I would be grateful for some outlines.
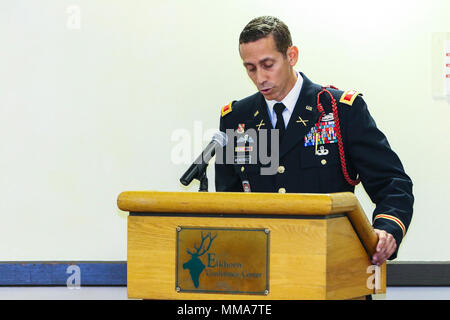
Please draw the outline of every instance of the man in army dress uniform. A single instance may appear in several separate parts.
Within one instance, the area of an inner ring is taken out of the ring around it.
[[[405,172],[399,158],[390,147],[385,136],[376,126],[361,95],[354,90],[340,91],[333,87],[323,87],[312,82],[302,73],[293,70],[298,58],[298,48],[293,45],[287,25],[275,17],[265,16],[251,20],[241,33],[239,41],[239,52],[248,75],[257,87],[258,92],[244,99],[230,103],[222,108],[220,126],[221,131],[233,130],[239,134],[251,129],[257,131],[279,129],[279,149],[278,166],[274,175],[261,174],[261,170],[265,165],[259,161],[253,162],[247,156],[235,156],[231,162],[216,161],[216,191],[244,191],[261,192],[314,193],[353,192],[356,184],[361,181],[370,198],[376,205],[373,215],[373,226],[379,239],[376,252],[372,258],[372,263],[380,265],[387,259],[395,259],[398,249],[411,221],[413,206],[412,181]],[[235,151],[248,151],[252,142],[246,136],[247,148]]]

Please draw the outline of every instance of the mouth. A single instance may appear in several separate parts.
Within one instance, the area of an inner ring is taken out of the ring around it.
[[[263,88],[265,89],[260,89],[260,92],[264,95],[266,95],[270,93],[272,89],[273,88]]]

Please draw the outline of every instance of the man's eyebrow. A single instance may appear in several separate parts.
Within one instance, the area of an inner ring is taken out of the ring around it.
[[[269,57],[266,58],[259,61],[260,64],[263,64],[268,61],[274,61],[274,59]]]
[[[262,64],[263,64],[268,61],[274,61],[274,59],[269,57],[265,58],[261,60],[257,63]],[[254,64],[249,62],[244,62],[243,65],[246,66],[254,66]]]

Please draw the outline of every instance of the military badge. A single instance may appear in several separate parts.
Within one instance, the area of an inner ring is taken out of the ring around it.
[[[319,150],[316,151],[316,155],[323,156],[328,155],[329,151],[330,150],[325,149],[324,146],[320,146]]]
[[[329,114],[323,116],[321,119],[322,122],[330,121],[334,120],[334,116],[333,113],[329,113]]]
[[[335,121],[324,121],[326,122],[321,122],[313,127],[311,129],[304,138],[305,140],[304,147],[313,146],[319,144],[324,144],[337,143],[337,137],[335,133]]]
[[[232,110],[232,103],[234,102],[230,102],[229,104],[223,107],[222,107],[221,111],[221,115],[222,117],[231,112]]]
[[[245,124],[238,124],[238,127],[236,131],[237,133],[241,134],[245,132]]]
[[[318,126],[316,123],[316,131],[318,134],[318,144],[322,144],[335,143],[337,142],[337,138],[334,131],[335,125],[334,121],[330,121],[326,122],[321,122]]]
[[[261,121],[257,126],[258,131],[262,128],[260,127],[265,125],[265,124],[262,119]]]
[[[253,150],[253,146],[237,146],[239,147],[235,147],[235,152],[252,152]]]
[[[305,140],[304,146],[306,147],[310,146],[314,146],[315,144],[315,140],[316,132],[315,127],[312,127],[311,129],[304,138]]]
[[[343,93],[341,97],[339,102],[342,103],[346,104],[351,106],[356,98],[359,94],[359,92],[355,90],[347,90],[347,91]]]
[[[305,123],[310,121],[308,120],[303,120],[299,115],[298,119],[299,118],[296,122],[297,123],[302,123],[306,128],[307,124]]]
[[[248,180],[244,180],[242,181],[243,191],[246,192],[251,192],[250,184]]]
[[[245,136],[241,136],[237,139],[237,143],[254,143],[254,139],[250,136],[247,134],[243,135]]]

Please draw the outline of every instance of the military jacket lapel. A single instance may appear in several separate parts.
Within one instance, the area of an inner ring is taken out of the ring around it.
[[[252,127],[258,131],[262,129],[268,130],[272,129],[272,125],[268,114],[267,107],[266,103],[262,94],[260,94],[256,104],[255,105],[252,111],[251,117],[253,121],[253,125]]]
[[[319,116],[316,105],[316,95],[320,90],[320,86],[314,84],[303,74],[301,74],[303,78],[303,83],[299,98],[294,109],[290,119],[282,142],[280,146],[280,159],[291,149],[300,142],[304,143],[304,138],[305,136],[315,124]]]

